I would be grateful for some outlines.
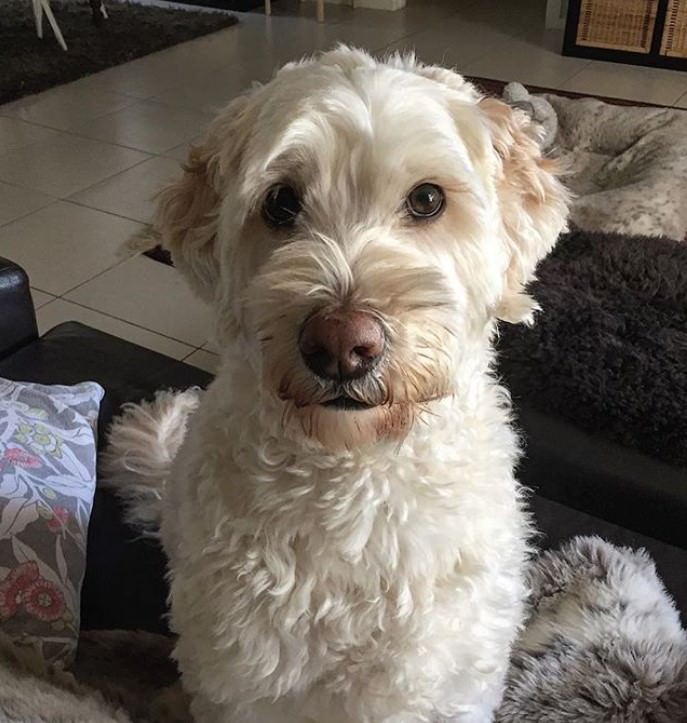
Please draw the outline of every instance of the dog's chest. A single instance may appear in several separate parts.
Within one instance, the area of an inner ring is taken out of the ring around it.
[[[290,671],[298,669],[304,678],[320,678],[352,665],[363,670],[376,668],[385,658],[395,659],[400,644],[420,647],[451,635],[447,622],[441,631],[433,630],[439,620],[456,619],[480,573],[482,562],[464,543],[460,528],[474,536],[475,532],[441,496],[416,499],[400,494],[389,479],[348,479],[344,473],[334,486],[319,487],[310,480],[288,481],[289,494],[285,495],[281,476],[277,490],[263,490],[265,497],[260,504],[266,521],[251,535],[241,534],[241,543],[234,546],[232,564],[237,574],[230,595],[235,604],[227,611],[224,626],[251,630],[250,637],[279,647],[282,664]],[[237,520],[236,531],[247,529],[244,521]]]
[[[233,473],[225,482],[221,508],[234,511],[222,519],[221,528],[228,539],[221,549],[240,582],[233,594],[242,597],[247,603],[264,605],[273,616],[278,610],[303,633],[324,632],[332,644],[352,645],[350,617],[356,615],[355,635],[366,639],[393,624],[409,623],[435,601],[436,589],[457,579],[466,584],[471,575],[489,564],[509,534],[514,534],[516,525],[499,519],[505,514],[517,514],[513,487],[464,462],[459,472],[451,462],[426,464],[396,459],[382,464],[352,464],[307,470],[302,466],[284,466],[260,475],[242,470],[238,486]]]
[[[483,607],[474,605],[475,596],[493,596],[494,605],[513,606],[505,590],[518,590],[525,528],[512,475],[510,449],[505,443],[502,454],[487,443],[460,444],[454,436],[442,446],[437,434],[405,455],[395,450],[386,457],[348,459],[339,464],[319,458],[306,459],[248,447],[239,451],[213,441],[212,446],[196,444],[193,434],[170,493],[166,546],[174,538],[173,617],[177,626],[192,625],[208,634],[192,643],[200,649],[228,650],[221,680],[242,678],[247,689],[266,696],[336,677],[353,666],[364,681],[383,665],[392,666],[433,649],[438,658],[464,644],[468,655],[475,646],[465,631]]]

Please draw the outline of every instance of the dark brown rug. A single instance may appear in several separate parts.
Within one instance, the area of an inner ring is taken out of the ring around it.
[[[687,244],[667,239],[591,233],[577,230],[561,237],[552,253],[540,265],[530,291],[543,309],[533,326],[501,324],[499,338],[499,373],[516,401],[567,421],[597,437],[607,439],[677,466],[687,466]]]
[[[109,18],[96,23],[100,16],[92,13],[88,0],[54,1],[50,3],[69,49],[65,52],[58,44],[46,17],[43,23],[44,40],[37,39],[31,1],[27,0],[2,0],[0,11],[0,104],[53,87],[232,25],[237,22],[236,17],[228,13],[187,11],[172,7],[167,8],[106,1],[106,7]]]

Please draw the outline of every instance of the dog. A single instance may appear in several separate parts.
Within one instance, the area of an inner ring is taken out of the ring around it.
[[[537,307],[524,288],[566,224],[568,200],[555,163],[543,157],[527,115],[481,93],[455,72],[396,55],[380,61],[357,49],[341,46],[318,57],[286,65],[267,83],[228,104],[190,155],[183,174],[161,192],[156,223],[177,267],[215,312],[223,362],[206,393],[188,392],[129,409],[112,430],[109,456],[112,481],[131,502],[133,519],[154,525],[161,516],[161,536],[169,562],[171,624],[178,637],[175,653],[196,720],[205,723],[397,723],[490,721],[501,697],[510,648],[523,621],[530,525],[514,470],[520,452],[506,394],[492,373],[497,320],[531,323]]]

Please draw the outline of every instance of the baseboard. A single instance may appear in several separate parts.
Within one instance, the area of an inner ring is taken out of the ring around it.
[[[354,0],[355,7],[381,10],[394,11],[404,8],[406,4],[406,0]],[[326,3],[350,5],[352,4],[351,0],[326,0]]]

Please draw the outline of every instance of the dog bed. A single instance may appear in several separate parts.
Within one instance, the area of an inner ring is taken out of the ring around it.
[[[539,265],[538,279],[530,289],[542,308],[533,326],[501,324],[498,347],[500,372],[516,403],[524,401],[530,406],[563,419],[594,434],[635,449],[674,465],[687,466],[687,251],[687,245],[665,239],[590,233],[578,230],[562,237],[553,253]]]
[[[550,94],[532,95],[520,83],[510,83],[502,91],[506,102],[525,111],[537,121],[541,128],[539,140],[543,149],[562,160],[566,172],[566,183],[574,195],[570,218],[576,226],[585,230],[657,236],[683,239],[687,231],[687,112],[659,107],[622,106],[590,98],[571,98]]]
[[[568,185],[577,197],[572,206],[571,219],[578,227],[596,231],[627,233],[683,239],[687,230],[687,112],[665,108],[621,107],[590,98],[576,100],[552,95],[546,95],[558,116],[558,133],[556,139],[559,155],[569,167]]]
[[[687,720],[687,638],[674,607],[646,553],[613,546],[596,537],[576,538],[557,551],[543,553],[532,565],[528,580],[533,592],[529,621],[514,651],[505,695],[495,723],[591,723],[604,721],[681,723]],[[0,634],[0,716],[2,720],[61,721],[89,720],[96,723],[190,723],[190,715],[169,657],[172,640],[135,631],[95,631],[83,634],[73,677],[45,664],[28,650],[16,650]]]

